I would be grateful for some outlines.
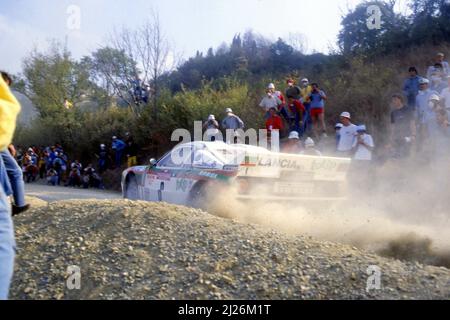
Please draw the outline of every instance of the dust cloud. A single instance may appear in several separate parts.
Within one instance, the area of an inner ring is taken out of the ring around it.
[[[360,166],[349,173],[348,198],[338,203],[318,202],[260,202],[241,202],[233,199],[232,191],[219,195],[215,194],[208,209],[211,213],[245,223],[253,223],[263,225],[289,234],[310,236],[316,239],[343,243],[374,251],[381,255],[399,259],[416,261],[426,264],[450,267],[450,213],[448,209],[450,204],[448,184],[450,177],[443,163],[427,163],[409,160],[398,160],[374,167]]]

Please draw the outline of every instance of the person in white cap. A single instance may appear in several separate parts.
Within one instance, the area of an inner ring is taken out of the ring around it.
[[[444,53],[440,52],[438,52],[435,57],[434,62],[434,64],[428,67],[427,72],[427,78],[430,78],[433,72],[436,71],[436,64],[440,64],[442,67],[443,71],[445,75],[450,75],[450,69],[449,64],[448,62],[444,60],[445,56]]]
[[[315,148],[315,144],[314,140],[310,137],[307,137],[304,142],[304,146],[305,148],[306,149],[302,150],[301,154],[306,155],[318,156],[322,156],[322,153],[318,150]]]
[[[368,161],[372,160],[372,153],[375,147],[372,136],[366,132],[366,125],[359,125],[356,130],[357,134],[356,138],[353,143],[352,147],[355,152],[354,156],[354,160]]]
[[[299,134],[297,131],[291,131],[288,137],[288,138],[287,142],[285,142],[282,148],[282,152],[287,153],[295,154],[299,154],[302,150],[301,145]]]
[[[418,122],[419,129],[418,146],[423,145],[423,142],[428,135],[428,130],[427,128],[431,121],[435,120],[435,115],[433,110],[430,106],[430,98],[433,96],[438,96],[437,92],[433,91],[429,89],[429,81],[425,78],[421,78],[419,81],[419,92],[416,98],[416,110]]]
[[[226,139],[227,143],[236,142],[236,138],[238,137],[236,130],[243,129],[244,129],[244,123],[238,116],[234,114],[231,108],[226,108],[225,113],[226,113],[226,117],[221,121],[222,128],[226,130]]]
[[[355,139],[357,126],[351,122],[351,117],[350,113],[345,111],[340,114],[340,122],[343,126],[340,130],[340,135],[339,142],[337,146],[337,151],[339,155],[347,157],[351,155],[352,147]]]
[[[285,97],[283,95],[280,91],[276,90],[275,85],[272,83],[270,83],[267,87],[268,90],[275,96],[279,99],[280,99],[281,103],[284,105],[286,101],[285,102]]]
[[[272,108],[276,108],[277,112],[283,107],[283,103],[282,102],[277,96],[273,94],[271,89],[267,88],[266,91],[266,95],[261,101],[259,105],[265,112],[265,117],[266,121],[270,116],[270,112],[268,111]]]
[[[214,141],[216,140],[216,136],[219,132],[219,124],[215,118],[215,117],[212,113],[210,116],[209,114],[207,121],[205,121],[203,125],[203,129],[206,130],[207,141]]]

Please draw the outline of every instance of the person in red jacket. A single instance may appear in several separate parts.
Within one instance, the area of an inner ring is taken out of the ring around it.
[[[268,134],[270,134],[272,130],[282,130],[283,128],[283,123],[282,118],[277,114],[277,110],[275,107],[271,107],[269,111],[270,115],[268,119],[266,121],[266,129],[268,130]]]
[[[301,128],[304,114],[306,109],[300,100],[297,100],[292,97],[289,97],[287,107],[288,105],[288,118],[290,128],[288,129],[291,131],[295,131],[299,133],[300,135],[301,131]]]

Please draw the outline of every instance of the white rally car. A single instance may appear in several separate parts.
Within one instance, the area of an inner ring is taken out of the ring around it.
[[[222,142],[208,142],[196,141],[183,144],[179,144],[157,161],[152,159],[149,166],[137,166],[125,170],[122,175],[122,193],[125,198],[137,200],[159,201],[201,207],[205,196],[214,196],[214,192],[230,190],[234,190],[233,196],[242,200],[257,200],[261,201],[294,200],[304,201],[319,200],[340,200],[345,198],[346,188],[346,178],[351,160],[347,158],[324,157],[279,153],[272,152],[264,148],[240,144],[226,144]]]

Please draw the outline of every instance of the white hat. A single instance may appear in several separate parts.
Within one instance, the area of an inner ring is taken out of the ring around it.
[[[343,126],[343,124],[341,123],[337,123],[336,122],[335,129],[338,128],[342,128]]]
[[[271,83],[266,87],[269,89],[275,89],[275,85],[272,83]]]
[[[299,139],[299,135],[297,131],[294,131],[290,132],[290,133],[288,137],[288,139]]]
[[[215,116],[213,115],[209,115],[208,120],[215,120]]]
[[[431,94],[429,98],[429,101],[433,100],[440,101],[440,97],[436,94]]]
[[[351,119],[351,116],[349,112],[342,112],[340,115],[340,117],[342,117],[346,118]]]
[[[315,144],[312,138],[308,137],[304,142],[305,147],[314,147],[315,145]]]
[[[436,55],[436,56],[440,56],[444,57],[446,55],[444,53],[440,52],[439,51]]]
[[[231,108],[226,108],[225,113],[232,113],[233,112]]]
[[[117,136],[113,136],[112,138],[113,140],[117,139]]]
[[[101,149],[102,148],[105,148],[106,147],[105,144],[100,144]]]
[[[306,78],[304,78],[300,81],[303,82],[308,82],[309,84],[309,80]]]
[[[365,133],[366,129],[366,127],[363,123],[363,125],[359,125],[357,128],[357,132],[364,131]]]
[[[424,79],[423,77],[419,79],[419,84],[428,84],[429,82],[429,80],[425,78]]]

